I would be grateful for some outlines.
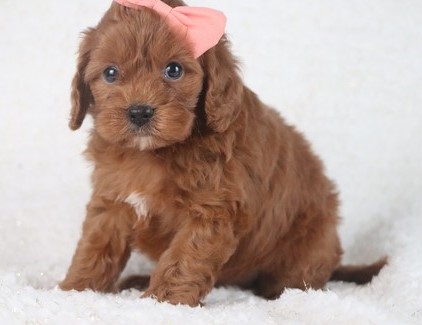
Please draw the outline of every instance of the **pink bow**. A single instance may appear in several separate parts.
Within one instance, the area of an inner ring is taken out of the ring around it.
[[[192,47],[194,57],[197,58],[217,44],[225,32],[226,18],[222,12],[212,9],[195,7],[181,6],[173,8],[159,0],[114,0],[118,3],[124,6],[138,10],[142,7],[146,7],[152,9],[165,19],[169,26],[183,35],[185,35]]]

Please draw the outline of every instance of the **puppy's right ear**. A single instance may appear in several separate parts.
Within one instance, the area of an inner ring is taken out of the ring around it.
[[[80,128],[87,113],[90,105],[94,103],[94,100],[89,86],[85,80],[85,71],[90,59],[91,50],[94,46],[95,35],[96,31],[95,29],[89,29],[84,33],[84,37],[80,45],[77,67],[77,70],[72,82],[71,101],[72,106],[69,126],[72,130],[76,130]]]

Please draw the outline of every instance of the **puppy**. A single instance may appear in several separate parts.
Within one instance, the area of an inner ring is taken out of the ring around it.
[[[223,36],[215,46],[196,57],[189,42],[168,23],[156,10],[113,3],[96,28],[87,31],[81,44],[77,69],[72,85],[71,129],[78,130],[88,112],[93,118],[94,123],[86,154],[95,167],[92,176],[93,190],[80,240],[67,275],[60,285],[63,290],[94,290],[107,293],[116,290],[118,278],[133,250],[137,249],[158,263],[149,281],[135,276],[120,286],[125,288],[141,284],[147,286],[144,296],[175,304],[197,305],[215,285],[235,285],[252,290],[258,295],[270,299],[277,298],[285,288],[322,288],[330,278],[365,283],[378,273],[385,261],[362,267],[340,267],[342,251],[337,232],[339,204],[335,186],[325,175],[323,165],[302,135],[280,117],[278,113],[261,102],[256,95],[243,84],[238,74],[237,63],[230,51],[227,39]],[[184,5],[180,0],[160,2],[175,8]]]

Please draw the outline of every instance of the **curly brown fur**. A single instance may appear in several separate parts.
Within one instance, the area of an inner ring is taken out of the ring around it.
[[[148,287],[144,295],[175,304],[179,303],[196,306],[216,284],[241,286],[267,298],[277,298],[285,288],[322,288],[339,266],[342,251],[336,229],[338,222],[338,199],[334,185],[324,174],[323,165],[302,135],[289,125],[272,109],[263,104],[253,92],[243,85],[238,73],[236,62],[229,50],[226,38],[198,59],[194,59],[185,41],[171,31],[155,12],[148,9],[137,11],[113,4],[97,27],[87,31],[81,45],[77,72],[73,82],[70,128],[79,129],[87,112],[93,116],[94,125],[86,153],[94,165],[92,179],[93,191],[81,237],[67,275],[60,287],[65,290],[87,288],[103,292],[114,291],[119,276],[133,250],[138,249],[159,263],[150,278],[131,278],[123,284],[123,288],[139,285]],[[142,104],[156,108],[154,117],[145,127],[135,128],[127,118],[127,107]],[[170,81],[163,77],[163,69],[171,60],[180,63],[186,71],[179,81]],[[113,84],[104,82],[103,71],[110,65],[119,67],[119,79]],[[172,5],[182,5],[180,1],[172,1]],[[371,272],[375,275],[382,266]]]

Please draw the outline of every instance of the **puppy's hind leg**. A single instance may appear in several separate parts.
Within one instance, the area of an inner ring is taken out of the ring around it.
[[[284,291],[284,287],[278,285],[277,277],[270,273],[260,273],[257,278],[252,282],[240,287],[246,290],[252,290],[255,295],[266,299],[273,300],[278,298]]]
[[[267,299],[275,299],[279,297],[286,288],[292,288],[304,290],[313,289],[319,289],[323,288],[330,278],[334,269],[338,266],[342,252],[336,232],[334,227],[327,227],[316,236],[315,232],[310,235],[305,233],[305,236],[299,236],[295,238],[293,235],[285,235],[289,239],[287,244],[282,240],[280,243],[279,257],[272,259],[258,276],[252,285],[252,289],[256,295],[261,296]]]
[[[274,269],[270,272],[262,272],[252,284],[250,288],[256,295],[271,300],[276,299],[288,288],[304,290],[313,289],[320,289],[324,287],[330,276],[331,272],[331,268],[320,264],[321,265],[307,267],[292,265],[288,268],[284,268]]]

